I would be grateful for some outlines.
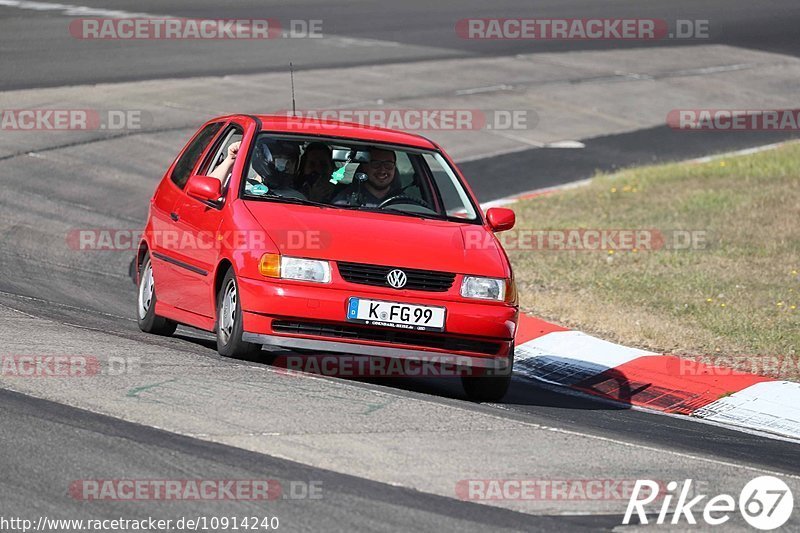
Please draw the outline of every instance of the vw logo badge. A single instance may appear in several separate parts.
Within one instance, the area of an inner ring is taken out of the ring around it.
[[[387,274],[387,281],[391,287],[398,289],[402,288],[406,285],[407,281],[407,276],[402,270],[396,269]]]

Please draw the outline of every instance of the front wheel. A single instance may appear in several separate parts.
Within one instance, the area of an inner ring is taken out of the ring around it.
[[[141,331],[158,335],[169,336],[173,334],[177,327],[177,323],[173,321],[155,314],[156,299],[155,282],[149,252],[144,257],[139,271],[138,278],[137,321]]]
[[[496,402],[501,400],[505,395],[511,383],[514,356],[512,347],[512,354],[508,359],[508,364],[506,368],[497,370],[487,370],[485,375],[466,375],[461,377],[462,385],[469,399],[478,402]]]
[[[233,270],[229,269],[223,280],[217,300],[217,350],[220,355],[228,357],[243,358],[261,351],[261,345],[246,342],[242,340],[243,330],[243,322],[242,311],[239,299],[238,285]]]

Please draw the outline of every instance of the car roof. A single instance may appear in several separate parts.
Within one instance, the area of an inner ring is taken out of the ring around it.
[[[317,135],[326,137],[341,138],[372,142],[409,146],[424,149],[436,150],[438,148],[433,142],[422,136],[395,130],[364,125],[356,123],[278,115],[252,115],[259,119],[262,124],[261,131],[283,133],[299,135]]]

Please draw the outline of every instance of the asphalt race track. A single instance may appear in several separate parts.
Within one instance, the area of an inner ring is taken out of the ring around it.
[[[153,0],[89,1],[74,3],[83,6],[165,16],[229,18],[323,19],[326,34],[357,42],[326,43],[293,41],[278,50],[236,43],[222,47],[210,43],[164,43],[154,46],[150,43],[86,43],[71,38],[58,11],[9,9],[0,14],[4,72],[15,72],[13,77],[3,76],[0,86],[6,89],[219,74],[285,69],[287,58],[306,69],[458,57],[618,48],[618,42],[591,40],[576,42],[510,40],[484,43],[457,38],[453,30],[456,20],[468,17],[576,17],[629,17],[675,19],[706,19],[711,21],[710,42],[798,56],[800,48],[796,35],[800,9],[792,0],[770,1],[769,10],[754,2],[717,0],[699,3],[690,0],[600,3],[588,0],[530,2],[511,0],[488,3],[477,0],[428,2],[423,0],[400,2],[352,1],[337,3],[315,0],[298,2],[248,0],[228,3],[222,10],[218,2],[203,0],[189,3]],[[640,47],[641,43],[623,43],[623,47]],[[664,42],[654,42],[648,46],[664,46]]]
[[[777,0],[766,6],[749,1],[597,2],[450,1],[424,2],[234,2],[118,1],[86,0],[78,5],[166,16],[233,18],[323,19],[326,37],[269,43],[89,42],[71,38],[64,9],[36,9],[25,2],[0,2],[0,107],[7,110],[35,106],[55,108],[142,109],[154,122],[135,132],[0,132],[0,353],[7,355],[86,355],[102,360],[136,359],[135,371],[84,379],[38,380],[0,376],[0,517],[121,518],[274,515],[287,530],[609,530],[620,525],[627,500],[466,501],[456,492],[459,481],[472,479],[615,480],[698,480],[706,494],[735,493],[756,475],[779,474],[800,498],[800,456],[797,443],[603,402],[516,378],[502,404],[468,403],[456,379],[355,380],[289,375],[258,360],[240,361],[219,357],[211,335],[182,326],[171,339],[140,333],[134,317],[135,290],[127,274],[132,251],[76,251],[66,236],[78,228],[140,229],[154,188],[177,151],[203,119],[226,112],[285,109],[285,64],[298,64],[299,97],[306,107],[343,106],[379,98],[414,106],[435,106],[457,94],[470,106],[508,110],[534,94],[548,100],[534,103],[541,125],[511,138],[486,132],[433,134],[456,158],[482,201],[588,177],[595,172],[650,162],[684,159],[791,139],[791,134],[742,133],[685,135],[664,126],[665,110],[681,107],[678,95],[715,93],[710,108],[756,103],[762,107],[796,104],[796,82],[800,67],[800,4],[795,0]],[[458,18],[503,17],[651,17],[711,20],[712,40],[671,43],[552,42],[500,41],[489,44],[458,39],[452,31]],[[322,498],[282,498],[268,502],[81,501],[67,493],[77,479],[277,479],[283,487],[321,485]],[[444,74],[429,83],[415,83],[417,69]],[[548,142],[578,141],[582,148],[555,148]],[[649,74],[646,80],[620,73],[636,68]],[[725,528],[748,531],[740,517]],[[463,93],[469,87],[491,87],[483,94]],[[786,530],[800,528],[796,513]],[[496,69],[480,77],[487,63]]]

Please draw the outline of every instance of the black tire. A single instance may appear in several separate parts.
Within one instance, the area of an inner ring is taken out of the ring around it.
[[[134,286],[138,286],[138,276],[139,272],[137,270],[137,266],[136,264],[137,258],[135,255],[131,260],[129,267],[129,276]]]
[[[157,299],[155,285],[149,253],[146,253],[140,266],[137,278],[137,322],[141,331],[148,333],[164,336],[171,336],[175,331],[178,324],[172,320],[159,316],[155,314],[155,308]]]
[[[245,358],[257,354],[261,349],[261,345],[242,341],[243,327],[242,312],[238,297],[239,290],[233,269],[229,269],[226,273],[217,296],[217,324],[216,328],[218,353],[223,356],[237,358]],[[233,290],[232,300],[228,300],[228,291]],[[233,312],[231,313],[231,304]]]
[[[506,368],[501,370],[487,370],[485,374],[481,375],[463,375],[461,378],[463,388],[470,400],[477,402],[499,402],[506,394],[511,382],[513,367],[513,346],[512,348],[512,354],[509,358],[508,364]]]

